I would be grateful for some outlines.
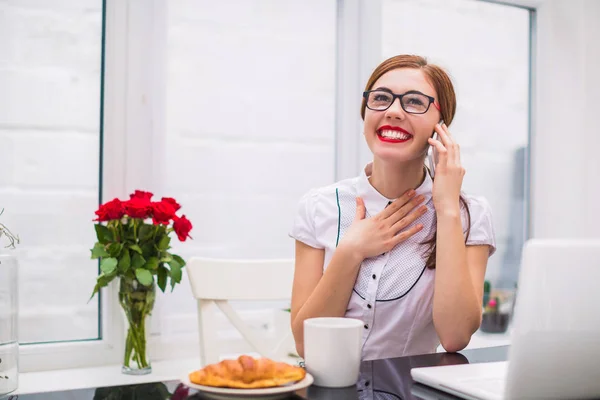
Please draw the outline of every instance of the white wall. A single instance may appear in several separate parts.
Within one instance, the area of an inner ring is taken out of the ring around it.
[[[174,246],[184,256],[199,255],[213,257],[256,258],[293,258],[293,240],[287,236],[301,195],[312,187],[329,184],[334,178],[335,32],[336,0],[287,1],[275,0],[238,0],[226,2],[177,0],[168,2],[169,12],[167,23],[168,39],[166,146],[166,170],[163,194],[177,197],[184,206],[182,210],[194,224],[193,241]],[[186,281],[176,292],[161,297],[163,301],[158,311],[161,326],[155,326],[164,336],[195,331],[195,308],[188,285]],[[245,315],[259,326],[273,326],[267,313],[253,312]],[[238,304],[238,308],[258,306]]]

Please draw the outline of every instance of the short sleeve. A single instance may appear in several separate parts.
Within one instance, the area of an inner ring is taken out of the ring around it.
[[[297,210],[289,236],[314,248],[322,249],[324,246],[320,244],[317,238],[315,225],[316,213],[316,205],[318,193],[316,190],[311,190],[302,197],[298,203]]]
[[[467,200],[471,221],[469,235],[465,245],[489,245],[490,249],[489,257],[496,251],[496,241],[493,223],[491,208],[487,200],[482,197],[468,197]]]

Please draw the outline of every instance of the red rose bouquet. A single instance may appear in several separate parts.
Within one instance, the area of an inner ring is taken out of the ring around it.
[[[95,213],[97,215],[95,228],[98,241],[91,250],[91,259],[99,259],[101,272],[93,291],[92,298],[101,288],[106,286],[116,277],[120,277],[119,300],[129,323],[126,345],[123,372],[137,374],[149,373],[151,369],[146,354],[146,337],[145,322],[154,305],[156,284],[164,292],[169,280],[172,292],[175,285],[181,281],[183,268],[186,263],[180,256],[169,252],[171,239],[170,234],[174,231],[180,241],[185,241],[189,236],[193,224],[183,215],[179,217],[176,213],[181,207],[174,198],[163,197],[160,201],[152,201],[152,193],[136,190],[127,201],[123,201],[116,198],[102,205]],[[132,360],[138,365],[131,365]]]

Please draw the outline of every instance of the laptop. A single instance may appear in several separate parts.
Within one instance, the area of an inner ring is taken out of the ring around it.
[[[533,399],[583,399],[600,398],[600,239],[532,239],[524,245],[508,360],[500,362],[416,368],[411,369],[411,376],[417,382],[465,399],[476,400]]]

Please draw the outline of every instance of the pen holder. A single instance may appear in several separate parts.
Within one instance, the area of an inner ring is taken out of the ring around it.
[[[512,318],[514,307],[514,303],[516,292],[514,289],[495,289],[490,294],[489,299],[484,306],[480,331],[488,333],[502,333],[506,332]]]

